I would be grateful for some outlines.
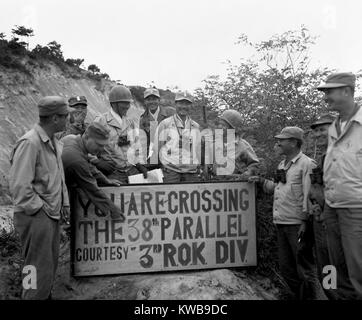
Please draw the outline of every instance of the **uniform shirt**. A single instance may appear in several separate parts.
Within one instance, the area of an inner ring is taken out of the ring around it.
[[[325,200],[329,207],[338,208],[362,208],[362,108],[360,108],[353,116],[339,135],[337,131],[337,123],[338,119],[329,127],[328,138],[328,147],[324,164]]]
[[[278,169],[282,169],[287,170],[286,177],[286,183],[284,184],[280,182],[277,184],[271,181],[267,180],[264,183],[264,190],[268,192],[274,192],[273,213],[273,222],[276,224],[300,224],[301,222],[306,220],[309,212],[308,201],[310,186],[310,173],[312,173],[312,169],[316,167],[316,163],[310,158],[300,152],[297,156],[293,158],[287,167],[284,159],[278,166]]]
[[[225,162],[222,164],[216,164],[214,170],[216,169],[216,175],[222,175],[241,174],[247,171],[251,171],[251,175],[256,175],[259,163],[259,160],[255,152],[252,147],[247,141],[240,137],[236,137],[235,141],[227,142],[220,145],[215,143],[215,156],[225,154]]]
[[[135,122],[126,117],[120,118],[122,117],[115,118],[111,112],[95,117],[94,122],[100,123],[106,127],[110,130],[110,134],[109,143],[105,148],[104,153],[100,157],[107,161],[112,161],[116,163],[118,169],[126,170],[138,162],[137,159],[139,156],[139,151],[136,144],[138,135],[138,127]],[[131,144],[130,148],[132,148],[130,152],[123,150],[118,144],[118,140],[120,136],[127,136]]]
[[[168,169],[180,173],[196,173],[200,160],[200,153],[201,137],[198,124],[189,117],[186,118],[185,126],[177,114],[172,116],[161,121],[154,136],[159,138],[158,142],[160,149],[155,144],[153,147],[155,153],[159,149],[159,151],[160,160],[163,166]],[[180,140],[182,141],[182,145],[180,147]]]
[[[322,211],[324,207],[325,198],[324,200],[324,185],[321,185],[317,183],[311,185],[309,197],[312,202],[313,203],[317,203],[320,207]],[[318,163],[317,168],[321,169],[322,173],[323,171],[323,165],[325,157],[325,154],[324,154],[320,156],[317,163]]]
[[[13,198],[15,207],[13,212],[24,212],[25,214],[32,215],[42,208],[48,216],[54,219],[60,219],[60,213],[62,206],[69,206],[69,201],[64,176],[63,166],[61,158],[62,148],[62,143],[55,138],[53,139],[53,143],[41,126],[37,125],[18,140],[10,156],[10,161],[11,165],[9,177],[10,191]]]
[[[65,176],[68,187],[77,186],[83,190],[92,202],[102,213],[107,214],[114,211],[118,212],[119,210],[101,189],[98,187],[97,182],[92,170],[92,166],[89,162],[88,154],[83,142],[81,136],[69,135],[63,139],[64,148],[63,149],[62,158],[64,166]]]
[[[154,146],[154,139],[156,130],[159,123],[165,119],[175,114],[176,110],[172,107],[158,107],[154,114],[146,110],[140,118],[139,127],[143,132],[140,129],[140,136],[139,134],[140,142],[142,148],[147,150],[146,153],[148,157],[147,162],[153,164],[159,164],[159,160],[156,152],[152,158],[153,152],[151,145]]]

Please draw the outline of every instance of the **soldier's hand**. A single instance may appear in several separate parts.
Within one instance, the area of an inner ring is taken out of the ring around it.
[[[298,232],[297,236],[298,234],[298,242],[300,242],[303,237],[306,230],[306,222],[304,221],[303,220],[299,228]]]
[[[69,225],[70,223],[70,207],[68,206],[63,206],[61,214],[63,220],[65,224]]]
[[[124,222],[125,221],[125,217],[123,213],[120,212],[122,211],[111,211],[111,216],[112,220],[120,220],[120,222]]]
[[[106,184],[108,186],[119,186],[121,185],[120,181],[119,181],[115,179],[107,179]]]
[[[147,179],[148,173],[147,168],[143,165],[139,163],[135,165],[137,166],[136,167],[138,171],[142,173],[145,179]]]
[[[317,203],[313,203],[311,207],[311,213],[314,217],[316,221],[320,221],[320,216],[322,212],[320,205]]]
[[[264,182],[265,179],[259,176],[251,176],[249,177],[248,178],[248,182],[252,183],[253,182],[260,184]]]

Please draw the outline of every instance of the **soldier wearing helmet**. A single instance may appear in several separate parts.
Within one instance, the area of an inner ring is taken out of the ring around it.
[[[158,139],[154,139],[155,145],[153,145],[153,149],[159,156],[160,161],[163,167],[164,183],[175,183],[183,181],[199,181],[198,171],[200,164],[200,144],[201,138],[199,128],[199,124],[190,118],[190,113],[193,102],[192,96],[186,92],[177,92],[175,99],[176,113],[160,122],[155,134]]]
[[[218,125],[218,129],[222,129],[222,137],[220,137],[217,130],[215,134],[215,139],[222,139],[223,143],[221,144],[215,143],[215,154],[226,154],[226,161],[223,163],[215,163],[213,170],[217,179],[245,179],[258,173],[259,164],[259,160],[251,145],[245,140],[240,135],[243,121],[240,113],[235,110],[226,110],[219,119]],[[235,130],[235,140],[228,141],[228,130]],[[230,148],[231,144],[235,144]]]
[[[172,107],[164,107],[160,106],[160,95],[159,91],[155,88],[147,88],[144,93],[144,99],[145,110],[142,116],[141,114],[139,128],[145,132],[143,137],[146,141],[142,145],[147,146],[147,155],[149,156],[147,160],[147,167],[148,169],[161,167],[160,166],[158,157],[154,158],[158,161],[151,161],[152,152],[150,152],[150,144],[154,144],[155,131],[159,123],[165,119],[175,114],[176,110]],[[142,136],[140,134],[140,139]]]
[[[132,97],[130,90],[126,86],[118,85],[111,89],[109,96],[109,100],[111,107],[110,111],[95,118],[93,122],[98,122],[107,128],[110,132],[109,144],[105,148],[104,152],[96,159],[92,159],[92,163],[110,179],[115,179],[123,183],[127,183],[129,175],[137,174],[143,169],[140,165],[138,170],[135,165],[139,163],[137,151],[133,152],[129,152],[129,148],[133,148],[137,138],[137,125],[135,121],[128,118],[127,113],[131,105]]]

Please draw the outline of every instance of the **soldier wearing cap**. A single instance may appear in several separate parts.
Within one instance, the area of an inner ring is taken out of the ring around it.
[[[22,299],[49,299],[58,263],[59,241],[59,225],[61,217],[68,223],[69,215],[69,202],[61,157],[62,145],[55,137],[55,133],[65,130],[69,110],[66,100],[58,96],[46,96],[38,102],[39,118],[39,123],[17,141],[10,156],[11,166],[9,176],[10,191],[14,202],[14,224],[20,236],[25,265],[35,266],[37,274],[37,288],[23,289]]]
[[[315,255],[316,259],[317,271],[320,282],[322,285],[324,276],[323,271],[324,266],[331,265],[329,257],[326,232],[324,224],[321,218],[321,213],[324,207],[324,194],[323,171],[323,165],[328,143],[328,128],[334,122],[335,117],[327,113],[328,114],[323,114],[310,126],[313,131],[313,135],[316,145],[317,163],[317,167],[312,170],[311,179],[311,186],[309,196],[311,203],[311,212],[313,220],[312,224],[314,239]],[[326,289],[324,291],[328,298],[333,300],[337,298],[335,291]]]
[[[69,98],[68,103],[71,108],[70,117],[66,130],[62,135],[62,137],[67,135],[72,134],[76,135],[84,133],[86,128],[85,120],[87,115],[87,100],[85,96],[74,96]]]
[[[62,141],[64,145],[62,156],[66,181],[68,188],[72,188],[77,187],[81,189],[93,203],[105,216],[110,215],[112,219],[119,219],[123,221],[124,217],[121,211],[98,186],[98,184],[112,186],[120,186],[118,182],[109,179],[102,175],[95,176],[92,166],[88,160],[88,154],[95,155],[102,153],[109,142],[109,129],[98,123],[92,123],[87,128],[85,132],[82,136],[78,135],[71,135],[64,137]]]
[[[362,110],[354,99],[356,76],[351,73],[335,73],[328,76],[324,84],[320,85],[317,89],[324,92],[324,99],[330,111],[334,111],[339,113],[338,117],[329,128],[328,135],[328,147],[325,158],[323,171],[325,204],[322,216],[326,227],[329,252],[332,264],[337,267],[337,282],[338,292],[341,298],[362,298],[362,186]],[[349,282],[353,285],[355,292],[351,292]]]
[[[109,178],[118,180],[123,184],[128,183],[128,175],[138,174],[141,170],[147,176],[147,170],[140,163],[139,159],[143,157],[138,148],[137,140],[138,134],[138,123],[130,119],[127,113],[131,105],[132,97],[130,90],[126,87],[122,85],[117,85],[111,89],[109,96],[109,100],[111,107],[110,111],[102,115],[96,117],[93,121],[99,123],[106,127],[110,132],[109,142],[104,151],[96,159],[92,159],[92,163]]]
[[[160,106],[160,95],[159,91],[155,88],[147,88],[144,93],[144,98],[145,112],[141,115],[140,120],[139,128],[145,133],[139,137],[146,141],[141,141],[141,145],[147,149],[147,163],[146,167],[149,169],[158,168],[160,167],[159,159],[156,153],[154,157],[151,156],[153,155],[150,151],[150,144],[154,145],[155,132],[159,123],[165,119],[175,114],[176,110],[172,107],[164,107]]]
[[[279,262],[281,273],[296,298],[303,299],[310,298],[310,295],[314,293],[313,289],[315,280],[313,269],[313,257],[311,247],[306,244],[305,233],[309,210],[308,201],[308,197],[310,186],[310,174],[315,166],[315,162],[301,151],[301,147],[303,142],[303,130],[298,127],[285,127],[277,137],[277,145],[283,155],[285,155],[285,160],[281,161],[278,167],[274,181],[269,180],[256,176],[249,178],[250,182],[254,181],[259,183],[266,193],[274,193],[273,212],[273,221],[276,226],[278,243]]]
[[[198,170],[200,165],[201,145],[201,137],[199,129],[199,124],[190,118],[190,113],[193,102],[192,96],[186,92],[177,92],[175,98],[176,114],[167,118],[160,122],[155,134],[159,138],[154,140],[155,144],[152,146],[154,150],[159,156],[160,161],[163,167],[164,183],[175,183],[183,181],[199,181]]]

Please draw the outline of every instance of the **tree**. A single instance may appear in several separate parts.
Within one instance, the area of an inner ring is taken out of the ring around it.
[[[27,38],[34,36],[34,33],[32,28],[27,28],[23,26],[17,26],[17,24],[13,30],[12,28],[12,32],[14,39],[18,36],[20,37]],[[27,41],[23,41],[18,44],[25,44],[28,51],[29,47],[29,42]]]
[[[88,71],[92,72],[93,75],[96,74],[100,73],[100,69],[97,65],[93,64],[92,64],[88,66]]]
[[[68,65],[80,68],[82,64],[84,61],[84,59],[72,59],[70,58],[65,61]]]
[[[274,137],[283,127],[292,125],[300,127],[308,131],[310,123],[322,112],[326,110],[321,93],[313,88],[331,72],[327,68],[317,69],[310,69],[310,49],[315,42],[316,38],[311,36],[306,28],[302,26],[300,30],[290,31],[274,36],[269,40],[253,43],[244,35],[239,37],[238,45],[251,47],[254,51],[254,55],[248,59],[243,59],[237,66],[227,62],[227,75],[226,80],[222,80],[217,76],[211,76],[204,81],[204,95],[207,99],[208,105],[211,109],[220,112],[226,108],[236,109],[240,112],[244,120],[243,127],[244,135],[255,141],[254,146],[259,156],[265,158],[271,171],[274,166],[276,158],[273,153]]]
[[[61,45],[56,42],[57,41],[52,41],[47,44],[47,46],[49,50],[49,55],[55,59],[64,61],[63,53],[61,49]]]

